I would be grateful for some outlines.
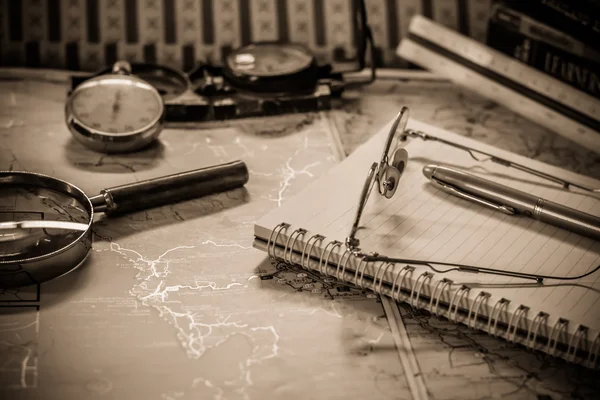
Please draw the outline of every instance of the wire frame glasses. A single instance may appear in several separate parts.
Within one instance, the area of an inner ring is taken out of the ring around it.
[[[387,257],[374,253],[368,254],[362,253],[359,247],[361,241],[355,236],[360,227],[360,221],[366,205],[373,190],[376,186],[378,194],[388,199],[392,198],[398,188],[400,180],[408,162],[408,151],[402,147],[409,137],[418,138],[427,141],[437,141],[464,150],[475,160],[481,162],[491,161],[509,168],[514,168],[559,184],[565,189],[576,188],[595,193],[600,193],[600,188],[590,188],[510,161],[445,139],[436,137],[423,132],[405,128],[409,118],[409,111],[408,107],[403,107],[396,117],[388,133],[380,161],[372,163],[369,170],[361,192],[352,227],[346,241],[346,248],[366,262],[402,263],[427,266],[437,273],[446,273],[452,271],[489,274],[534,280],[541,285],[545,279],[560,280],[575,280],[583,278],[600,270],[600,265],[593,269],[583,274],[575,276],[561,276],[534,274],[499,269],[478,267],[470,265],[426,260]]]

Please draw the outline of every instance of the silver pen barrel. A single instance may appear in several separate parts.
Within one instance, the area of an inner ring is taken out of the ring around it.
[[[600,241],[600,218],[596,216],[578,211],[572,208],[539,198],[534,209],[532,217],[546,223],[566,229]]]
[[[576,210],[572,208],[543,199],[531,194],[473,175],[457,170],[441,166],[430,166],[424,167],[423,173],[430,179],[439,181],[469,195],[482,199],[500,206],[512,208],[516,214],[521,214],[541,221],[600,241],[600,217]]]

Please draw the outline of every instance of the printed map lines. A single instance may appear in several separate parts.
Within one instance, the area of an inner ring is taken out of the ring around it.
[[[198,248],[203,245],[222,247],[244,247],[236,243],[219,244],[212,240],[207,240],[196,246],[178,246],[165,251],[155,259],[148,259],[136,250],[125,248],[114,242],[110,242],[109,249],[130,260],[138,271],[136,278],[139,283],[129,291],[142,305],[155,309],[160,317],[175,328],[177,338],[189,358],[200,359],[208,350],[217,348],[225,344],[236,335],[241,335],[247,338],[252,347],[249,357],[238,362],[239,373],[237,378],[219,383],[203,377],[196,377],[192,383],[192,388],[201,384],[216,390],[215,398],[222,398],[224,392],[221,385],[235,386],[243,399],[250,399],[245,387],[252,386],[251,367],[279,355],[279,336],[273,325],[254,326],[250,324],[232,320],[232,315],[218,313],[210,317],[185,309],[182,302],[169,299],[180,292],[193,291],[224,291],[245,286],[238,282],[230,282],[223,285],[207,280],[197,280],[192,284],[182,284],[176,285],[164,283],[171,273],[169,267],[171,260],[165,257],[173,256],[175,252]],[[149,282],[159,279],[157,286],[150,287]],[[264,332],[262,336],[256,338],[256,332]],[[265,340],[264,334],[270,339]],[[158,266],[164,264],[163,268]]]
[[[38,384],[38,365],[39,305],[23,304],[14,304],[0,309],[0,387],[25,389],[36,388]]]
[[[573,370],[564,368],[564,363],[541,353],[528,353],[524,356],[516,357],[521,349],[518,346],[431,315],[427,312],[413,309],[408,305],[400,304],[399,309],[412,342],[429,390],[436,396],[438,382],[451,381],[459,388],[453,398],[470,398],[483,400],[492,397],[514,396],[520,393],[524,396],[541,396],[550,395],[552,399],[575,395],[579,398],[589,398],[590,393],[594,393],[598,384],[588,380],[580,367],[574,366],[581,374],[567,377],[560,375]],[[445,352],[446,358],[445,364],[440,359]],[[429,356],[426,352],[435,352],[435,357]],[[445,387],[442,382],[439,387]]]

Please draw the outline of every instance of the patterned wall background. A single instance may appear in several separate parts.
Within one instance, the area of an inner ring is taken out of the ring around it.
[[[277,40],[299,42],[309,46],[318,56],[321,61],[340,61],[354,57],[355,26],[352,11],[355,0],[0,0],[0,51],[1,65],[62,68],[74,70],[96,70],[120,59],[161,63],[173,67],[189,70],[196,61],[209,59],[216,63],[231,49],[255,41]],[[406,33],[410,19],[414,14],[422,14],[458,31],[482,41],[485,37],[490,0],[366,0],[369,20],[378,49],[378,63],[382,66],[402,67],[406,65],[394,55],[396,46]]]

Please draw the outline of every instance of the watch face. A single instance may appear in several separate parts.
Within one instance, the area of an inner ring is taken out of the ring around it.
[[[163,111],[163,105],[162,100],[156,89],[144,82],[128,76],[108,75],[84,83],[73,93],[70,99],[70,112],[82,125],[95,131],[116,135],[126,135],[149,128],[160,118]]]
[[[227,57],[227,65],[235,74],[252,76],[265,77],[288,75],[299,72],[309,67],[313,61],[313,56],[308,50],[301,46],[290,44],[254,44],[242,48],[234,52]]]

